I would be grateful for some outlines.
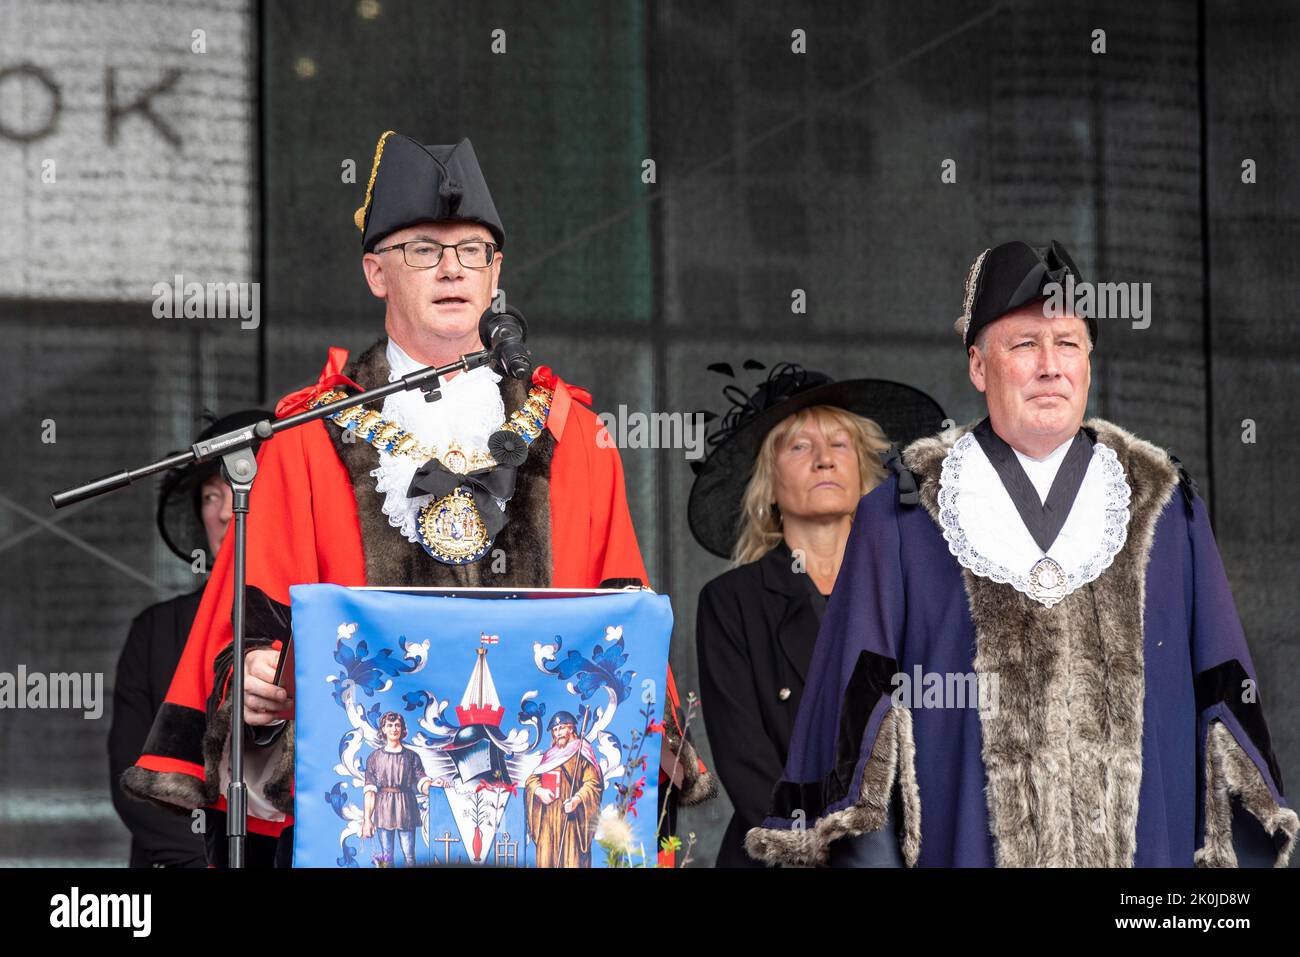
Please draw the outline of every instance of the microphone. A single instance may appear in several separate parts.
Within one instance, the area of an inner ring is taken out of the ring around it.
[[[524,345],[527,335],[527,323],[522,313],[513,307],[507,305],[502,312],[497,312],[490,308],[481,315],[479,327],[479,333],[482,344],[492,352],[491,363],[495,371],[505,376],[526,380],[531,378],[533,364],[531,353]]]

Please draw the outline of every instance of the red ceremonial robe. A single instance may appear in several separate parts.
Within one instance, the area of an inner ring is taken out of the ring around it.
[[[287,607],[291,584],[322,582],[346,585],[400,585],[408,582],[368,581],[354,483],[328,430],[338,428],[319,420],[277,435],[258,450],[258,474],[252,490],[247,538],[247,584]],[[229,732],[229,662],[232,640],[233,532],[220,549],[185,649],[142,756],[122,777],[123,788],[137,797],[186,809],[205,807],[226,808],[217,777]],[[567,384],[544,366],[534,371],[533,382],[554,390],[546,426],[554,440],[549,482],[551,586],[589,588],[609,579],[648,580],[628,508],[620,456],[598,418],[588,407],[590,394]],[[260,788],[249,771],[249,832],[275,836],[292,823],[292,751],[283,747],[282,766],[266,770],[278,789]],[[281,416],[339,381],[347,351],[334,348],[316,387],[288,397],[276,409]],[[365,355],[378,354],[384,340]],[[253,763],[260,748],[247,751]]]

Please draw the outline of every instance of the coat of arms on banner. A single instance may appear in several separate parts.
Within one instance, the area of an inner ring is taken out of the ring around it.
[[[335,867],[464,866],[587,867],[655,861],[658,800],[659,721],[672,618],[667,597],[641,592],[550,598],[474,598],[305,584],[291,588],[296,671],[295,866]]]

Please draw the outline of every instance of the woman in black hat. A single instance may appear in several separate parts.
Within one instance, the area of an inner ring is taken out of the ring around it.
[[[191,819],[124,796],[119,781],[122,772],[133,765],[140,754],[171,681],[199,607],[204,588],[202,584],[197,590],[148,607],[134,619],[117,665],[108,745],[112,799],[120,818],[132,833],[130,867],[206,867],[204,835],[194,833]],[[192,566],[202,555],[204,568],[211,568],[231,517],[229,487],[221,477],[219,461],[186,467],[166,474],[160,489],[156,523],[165,543],[181,560]],[[200,441],[274,416],[269,411],[247,410],[213,422],[196,438]]]
[[[718,867],[764,866],[748,857],[741,844],[747,831],[763,822],[773,786],[780,778],[823,610],[836,578],[858,500],[886,478],[881,458],[891,442],[907,442],[939,430],[945,415],[932,399],[909,386],[880,380],[835,381],[787,362],[774,368],[752,396],[730,384],[723,392],[734,404],[709,441],[713,451],[698,470],[688,506],[691,529],[702,546],[737,566],[706,584],[699,597],[696,639],[701,688],[701,705],[717,770],[735,808],[715,862]]]

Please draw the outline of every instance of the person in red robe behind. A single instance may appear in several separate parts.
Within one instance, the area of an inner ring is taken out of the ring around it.
[[[620,455],[590,407],[591,396],[540,365],[527,383],[484,366],[443,378],[441,400],[429,402],[418,388],[278,434],[260,449],[248,520],[248,601],[244,715],[251,744],[245,757],[249,813],[246,861],[251,866],[291,863],[294,703],[274,680],[282,644],[289,636],[289,586],[324,581],[341,585],[567,587],[646,585],[647,577],[628,508]],[[443,366],[480,349],[479,321],[497,295],[506,236],[470,142],[431,147],[389,130],[379,140],[364,203],[354,218],[363,243],[362,265],[370,291],[385,303],[385,335],[355,359],[333,347],[316,384],[280,400],[278,418],[395,380],[425,366]],[[174,679],[139,760],[121,776],[126,793],[182,810],[202,809],[210,865],[224,866],[232,643],[233,549],[227,542],[218,557]],[[716,789],[689,743],[672,740],[687,775],[678,788],[683,804],[707,799]],[[670,671],[668,706],[678,708]]]

